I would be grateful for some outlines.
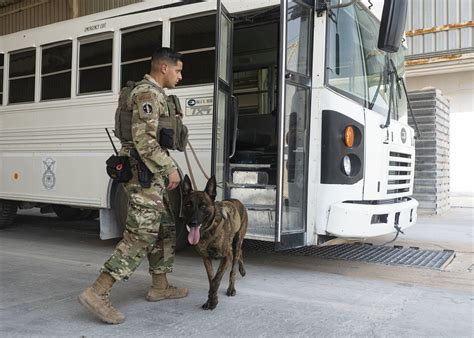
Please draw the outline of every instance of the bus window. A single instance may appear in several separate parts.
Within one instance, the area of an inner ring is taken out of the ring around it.
[[[180,20],[171,23],[171,48],[183,54],[183,79],[180,85],[193,85],[209,83],[213,83],[215,74],[215,25],[216,19],[215,15],[208,15],[202,17]]]
[[[33,102],[35,93],[35,71],[36,49],[30,49],[30,50],[19,52],[12,52],[10,55],[9,82],[9,96],[8,102],[12,103]]]
[[[113,40],[111,36],[107,36],[99,39],[79,41],[79,90],[79,94],[109,91],[111,90],[112,78],[112,52]]]
[[[122,32],[121,55],[121,87],[124,87],[129,80],[138,81],[142,79],[150,70],[151,55],[155,49],[162,46],[162,25],[155,25],[155,26],[132,31]]]
[[[328,34],[326,64],[326,82],[328,86],[341,93],[364,105],[366,101],[366,81],[364,71],[361,44],[359,36],[357,21],[354,11],[354,6],[341,8],[332,10],[328,18]]]
[[[0,53],[0,105],[2,105],[3,99],[3,80],[4,58],[4,54]]]
[[[250,25],[244,21],[235,25],[233,40],[233,68],[234,72],[233,77],[233,82],[234,94],[238,99],[238,105],[239,115],[248,114],[270,114],[275,110],[277,98],[277,71],[276,66],[278,62],[278,31],[279,27],[278,22],[266,22]]]
[[[42,48],[42,57],[41,61],[42,65],[41,70],[41,100],[49,100],[54,99],[69,98],[71,93],[71,73],[72,51],[72,41],[51,46],[46,46]]]

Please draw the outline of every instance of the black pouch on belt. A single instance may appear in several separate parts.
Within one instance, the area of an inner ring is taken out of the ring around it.
[[[125,183],[129,181],[132,177],[132,173],[128,156],[122,156],[112,155],[107,159],[106,164],[106,170],[109,176],[116,181],[120,183]]]
[[[131,157],[135,159],[137,162],[138,181],[143,188],[150,188],[151,186],[151,182],[153,177],[153,173],[149,170],[145,164],[141,159],[136,149],[132,148],[130,152]]]

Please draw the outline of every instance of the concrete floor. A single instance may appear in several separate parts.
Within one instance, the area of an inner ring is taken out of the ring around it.
[[[219,306],[213,311],[204,311],[200,307],[206,299],[208,287],[204,267],[192,249],[177,254],[174,273],[169,278],[176,285],[189,287],[190,293],[188,298],[151,303],[143,299],[150,281],[145,262],[129,281],[120,283],[112,291],[112,302],[128,317],[124,324],[113,326],[102,324],[77,303],[76,297],[96,276],[101,265],[110,255],[116,241],[99,241],[98,236],[98,222],[64,222],[52,217],[38,216],[27,212],[17,218],[16,226],[0,231],[0,336],[5,337],[48,336],[192,336],[200,337],[245,336],[255,337],[278,336],[417,336],[470,337],[474,336],[473,253],[473,209],[456,209],[442,216],[420,218],[418,224],[407,231],[397,244],[414,245],[423,248],[444,248],[457,250],[457,256],[446,269],[442,271],[320,259],[312,257],[293,257],[245,251],[247,277],[237,279],[237,296],[226,297],[227,280],[223,281],[219,295]],[[384,242],[385,237],[372,242]]]

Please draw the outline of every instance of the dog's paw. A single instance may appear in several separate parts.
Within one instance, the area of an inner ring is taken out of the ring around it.
[[[216,308],[217,304],[217,300],[213,301],[212,300],[208,300],[207,302],[202,305],[202,309],[207,310],[212,310]]]
[[[234,288],[229,287],[227,290],[226,295],[229,296],[235,296],[236,294],[236,289]]]

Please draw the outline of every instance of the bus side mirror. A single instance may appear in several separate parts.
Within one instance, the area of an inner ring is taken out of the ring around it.
[[[408,0],[385,0],[381,20],[378,42],[378,48],[383,51],[391,53],[397,52],[401,44],[405,28],[407,13]]]

